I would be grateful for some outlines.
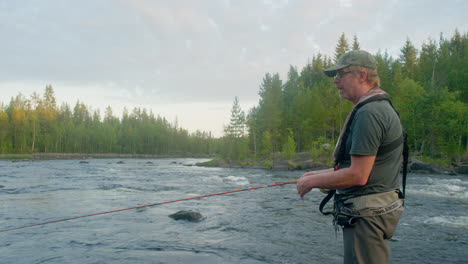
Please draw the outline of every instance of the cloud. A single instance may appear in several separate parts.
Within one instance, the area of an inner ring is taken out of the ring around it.
[[[449,37],[457,27],[463,33],[468,27],[463,10],[468,10],[468,2],[452,0],[442,1],[410,1],[394,0],[390,1],[358,0],[303,1],[192,1],[186,0],[158,1],[142,0],[62,1],[38,0],[25,3],[21,1],[0,1],[0,33],[5,41],[0,42],[1,61],[0,68],[0,84],[3,96],[19,91],[19,87],[28,84],[41,91],[49,83],[56,87],[56,91],[91,104],[94,99],[114,104],[124,104],[128,102],[136,105],[200,103],[230,105],[235,95],[242,101],[258,101],[258,88],[265,73],[278,73],[285,77],[291,64],[300,70],[317,52],[332,57],[339,36],[344,32],[351,43],[353,35],[357,35],[362,47],[374,53],[380,50],[387,50],[396,57],[408,36],[417,47],[430,36],[437,39],[441,31]],[[16,87],[5,92],[2,87]]]

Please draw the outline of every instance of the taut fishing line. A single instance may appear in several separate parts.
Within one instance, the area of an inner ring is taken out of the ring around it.
[[[269,185],[253,187],[249,188],[235,190],[204,195],[174,200],[156,203],[126,208],[96,213],[78,216],[61,219],[55,220],[39,223],[22,226],[4,229],[1,229],[0,232],[5,232],[20,229],[43,225],[60,222],[76,219],[94,216],[113,213],[130,210],[159,205],[178,202],[183,201],[208,197],[227,194],[239,192],[246,191],[254,190],[264,188],[284,185],[289,184],[296,184],[298,181],[292,181],[288,182],[277,183]]]

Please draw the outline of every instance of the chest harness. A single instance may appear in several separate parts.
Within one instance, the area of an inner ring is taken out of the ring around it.
[[[368,201],[374,200],[388,205],[381,207],[374,207],[358,208],[360,202],[358,200],[351,202],[355,197],[348,197],[344,198],[340,194],[336,194],[336,190],[330,190],[325,198],[321,202],[319,208],[320,212],[325,215],[333,214],[334,218],[333,222],[335,226],[339,225],[343,227],[352,226],[358,218],[356,217],[375,216],[385,214],[397,209],[402,206],[405,195],[409,151],[407,143],[407,136],[404,129],[402,135],[395,140],[378,148],[377,156],[391,152],[403,144],[402,190],[395,190],[388,192],[365,195]],[[346,153],[345,149],[347,137],[350,135],[350,130],[351,124],[358,110],[363,106],[368,103],[376,101],[388,101],[399,117],[398,113],[394,108],[389,98],[388,94],[377,94],[357,104],[354,108],[349,117],[348,121],[344,127],[345,131],[342,135],[341,143],[337,148],[337,153],[335,157],[335,163],[334,167],[335,171],[340,169],[340,165],[344,162],[350,162],[351,158],[349,154]],[[334,196],[334,206],[333,211],[328,211],[324,212],[324,207]],[[398,194],[397,199],[389,199],[389,197],[395,196],[395,192]]]

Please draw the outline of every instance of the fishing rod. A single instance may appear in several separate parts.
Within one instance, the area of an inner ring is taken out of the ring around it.
[[[242,189],[228,191],[192,197],[179,199],[156,203],[143,205],[114,210],[84,215],[55,220],[39,223],[22,226],[11,228],[4,229],[0,230],[0,233],[15,230],[48,224],[66,221],[76,219],[94,216],[113,213],[130,210],[159,205],[178,202],[183,201],[208,197],[227,194],[239,192],[259,189],[290,184],[296,184],[298,180],[293,180],[295,181],[283,182],[264,186],[260,186]]]

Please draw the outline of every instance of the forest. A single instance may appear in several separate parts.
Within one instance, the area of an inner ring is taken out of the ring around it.
[[[352,104],[339,98],[332,79],[325,76],[323,70],[333,65],[345,51],[362,49],[356,35],[350,44],[344,33],[339,38],[333,57],[320,54],[314,55],[306,66],[299,70],[291,65],[285,81],[281,80],[279,73],[267,73],[260,84],[258,105],[249,110],[247,114],[239,107],[238,98],[235,98],[231,112],[230,124],[225,128],[225,138],[226,146],[223,153],[225,158],[234,160],[249,156],[268,158],[271,153],[281,152],[286,157],[294,156],[297,151],[320,155],[330,154],[331,150],[323,150],[321,146],[334,146],[347,114],[352,110]],[[468,118],[467,114],[468,88],[468,34],[461,34],[456,29],[454,35],[449,40],[441,35],[438,41],[428,38],[418,50],[409,39],[403,45],[400,56],[394,59],[385,51],[375,54],[382,88],[390,94],[393,104],[399,113],[408,137],[411,155],[433,160],[444,160],[459,159],[468,154]]]
[[[105,110],[103,119],[99,110],[90,111],[91,108],[78,101],[73,108],[64,102],[59,108],[54,95],[54,88],[47,84],[43,96],[35,93],[29,98],[21,94],[14,97],[7,106],[0,104],[0,153],[11,153],[15,154],[30,153],[106,153],[129,154],[149,154],[161,156],[186,156],[215,153],[215,144],[217,140],[208,132],[197,131],[191,134],[185,129],[179,127],[176,120],[173,125],[163,117],[155,115],[146,109],[134,108],[130,114],[125,107],[121,119],[115,116],[110,105]]]
[[[346,116],[352,108],[352,104],[339,98],[332,79],[325,76],[323,69],[331,66],[345,51],[361,49],[361,45],[355,35],[350,43],[343,32],[339,38],[333,55],[314,54],[301,70],[291,64],[285,81],[281,79],[279,73],[266,73],[259,84],[259,104],[246,112],[240,108],[238,97],[234,98],[230,119],[221,138],[214,137],[210,132],[198,131],[191,133],[147,109],[134,108],[130,113],[126,108],[121,117],[116,117],[110,106],[105,109],[104,115],[79,101],[72,107],[65,103],[57,105],[52,85],[47,85],[42,95],[35,93],[28,97],[22,94],[12,97],[9,103],[0,102],[0,153],[116,153],[188,156],[207,155],[218,155],[228,160],[269,159],[273,153],[280,153],[286,157],[294,156],[298,152],[310,152],[312,156],[331,153],[320,149],[324,146],[334,146]],[[467,113],[468,87],[468,34],[455,31],[452,37],[446,38],[441,34],[437,41],[429,37],[418,49],[409,39],[402,45],[400,57],[394,58],[385,51],[380,51],[375,55],[382,88],[388,92],[407,132],[412,155],[433,159],[448,160],[466,156],[468,151],[468,119]]]

